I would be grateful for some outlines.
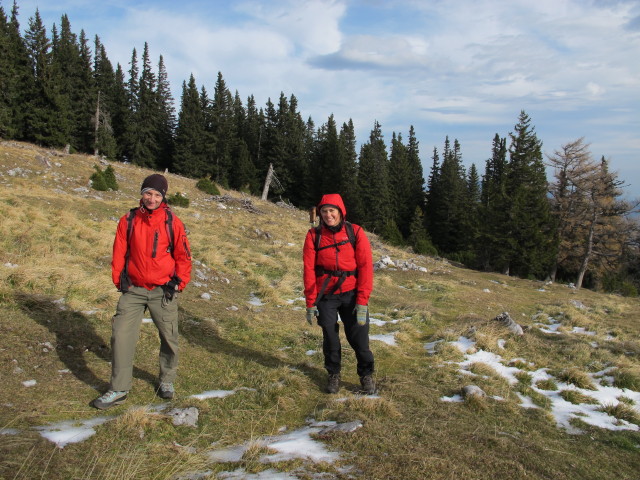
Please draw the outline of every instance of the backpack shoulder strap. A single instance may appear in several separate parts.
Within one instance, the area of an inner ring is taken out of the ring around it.
[[[356,236],[354,231],[353,226],[349,221],[345,221],[345,228],[348,238],[348,239],[355,251],[356,245]],[[315,240],[314,244],[316,252],[320,250],[321,232],[321,226],[314,227],[315,233]],[[341,242],[342,244],[347,242]],[[326,246],[322,248],[327,248]]]
[[[353,226],[350,222],[346,221],[345,222],[345,227],[348,238],[354,249],[355,251],[356,245],[356,236],[354,232]]]
[[[175,240],[174,238],[173,223],[173,214],[170,208],[168,208],[164,211],[166,211],[167,220],[165,222],[169,239],[169,246],[167,250],[168,253],[173,253]]]
[[[315,238],[314,245],[316,252],[319,250],[321,238],[321,227],[320,225],[313,228],[315,232]]]
[[[136,207],[131,209],[127,217],[127,250],[128,252],[130,239],[133,231],[133,221],[135,217],[137,211],[139,207]]]

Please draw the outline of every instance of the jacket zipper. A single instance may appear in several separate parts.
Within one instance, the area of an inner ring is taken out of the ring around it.
[[[157,249],[159,235],[158,231],[155,231],[154,236],[153,246],[152,253],[152,258],[155,258]]]

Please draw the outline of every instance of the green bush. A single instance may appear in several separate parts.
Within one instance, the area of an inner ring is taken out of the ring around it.
[[[218,188],[215,183],[213,183],[210,179],[206,178],[201,178],[196,184],[196,188],[206,193],[213,195],[220,195],[220,192]]]
[[[119,188],[115,175],[115,172],[112,166],[110,164],[103,172],[98,165],[94,165],[95,172],[91,175],[90,179],[92,183],[92,188],[99,191],[106,191],[110,190],[117,191]]]
[[[404,246],[404,241],[402,235],[396,224],[394,220],[388,220],[384,225],[382,229],[381,234],[382,238],[391,244],[397,246]]]
[[[602,279],[602,287],[605,292],[610,293],[616,293],[626,297],[638,297],[638,289],[629,279],[620,274],[610,274],[604,276]]]
[[[104,170],[103,174],[108,188],[116,192],[119,188],[115,174],[115,171],[111,165],[110,165]]]
[[[168,204],[172,206],[177,206],[187,208],[190,202],[188,198],[183,194],[179,192],[174,193],[176,194],[170,195],[166,198]]]

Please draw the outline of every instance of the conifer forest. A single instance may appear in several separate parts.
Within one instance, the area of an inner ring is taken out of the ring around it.
[[[635,296],[640,286],[639,234],[636,203],[623,198],[623,182],[605,157],[593,158],[587,139],[572,139],[546,156],[531,119],[525,111],[514,112],[514,130],[505,136],[495,134],[482,171],[474,164],[464,167],[459,139],[443,138],[443,146],[421,151],[409,118],[407,133],[394,132],[386,140],[380,124],[375,120],[368,139],[356,139],[352,120],[339,125],[331,114],[322,124],[302,116],[294,93],[258,106],[252,94],[244,98],[228,86],[220,72],[210,93],[191,76],[183,81],[180,99],[173,99],[163,58],[151,60],[147,43],[141,53],[134,48],[128,65],[113,65],[99,37],[88,39],[83,30],[75,34],[66,14],[48,30],[37,11],[21,26],[17,3],[7,12],[0,4],[0,138],[90,154],[198,179],[208,179],[221,186],[259,196],[271,165],[274,173],[269,196],[307,210],[325,193],[341,193],[350,219],[391,243],[413,249],[418,254],[437,255],[473,268],[534,279],[556,281]],[[421,155],[430,169],[423,172]]]

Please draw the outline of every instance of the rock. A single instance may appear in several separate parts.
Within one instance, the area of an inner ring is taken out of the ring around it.
[[[334,433],[351,433],[359,428],[361,428],[363,425],[361,421],[353,421],[345,423],[338,424],[325,428],[318,433],[318,435],[323,436],[328,435]]]
[[[197,424],[199,413],[198,409],[194,407],[188,407],[190,408],[181,409],[175,408],[168,412],[167,415],[172,418],[172,422],[174,426],[178,426],[183,425],[193,427],[197,427]]]
[[[508,312],[504,312],[493,319],[497,321],[504,325],[513,333],[517,335],[523,335],[524,333],[522,327],[513,320],[510,316]]]
[[[575,307],[581,310],[586,310],[587,308],[583,303],[577,300],[571,300],[570,303]]]
[[[464,387],[463,386],[462,393],[463,397],[467,398],[471,396],[476,396],[482,398],[486,397],[486,393],[479,387],[475,385],[468,385]]]

